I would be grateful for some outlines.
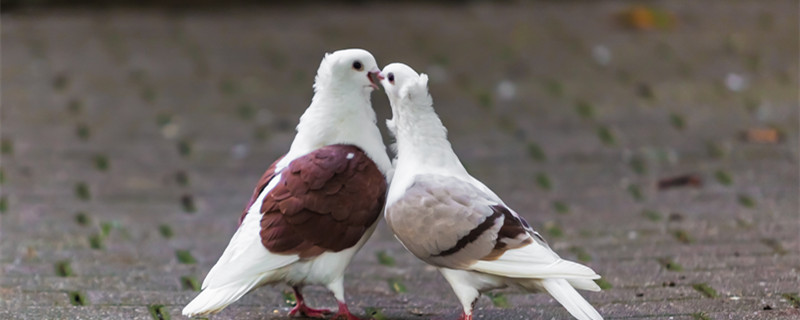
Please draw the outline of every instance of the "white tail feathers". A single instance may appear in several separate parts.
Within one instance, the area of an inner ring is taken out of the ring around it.
[[[209,314],[218,312],[239,299],[253,289],[261,284],[261,277],[257,277],[251,280],[236,282],[219,287],[213,287],[206,288],[182,310],[182,315],[190,317]]]
[[[504,255],[500,259],[492,261],[479,261],[470,266],[471,269],[486,273],[515,278],[573,278],[596,279],[601,278],[591,269],[583,265],[569,261],[560,259],[547,263],[526,260],[515,257],[507,257]],[[512,251],[511,250],[505,253],[507,254]]]
[[[602,316],[595,310],[593,306],[584,299],[567,280],[561,279],[545,279],[537,281],[539,286],[543,288],[559,302],[562,306],[566,308],[568,312],[576,318],[582,320],[603,320]]]
[[[583,290],[592,291],[597,292],[602,290],[593,280],[580,278],[567,278],[566,280],[576,289]]]

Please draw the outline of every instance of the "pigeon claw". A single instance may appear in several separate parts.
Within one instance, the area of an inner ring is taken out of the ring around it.
[[[363,319],[357,317],[350,313],[349,309],[348,309],[346,304],[342,302],[338,302],[339,308],[338,312],[330,319],[333,320],[361,320]]]
[[[289,316],[294,316],[298,315],[303,317],[314,318],[321,318],[319,319],[325,318],[325,316],[333,313],[332,311],[325,309],[315,309],[308,307],[303,303],[299,303],[289,312]]]
[[[472,314],[470,314],[462,313],[462,315],[457,319],[460,320],[473,320],[473,318]]]
[[[331,320],[364,320],[353,315],[349,312],[344,313],[340,312],[341,313],[338,313],[331,318]]]

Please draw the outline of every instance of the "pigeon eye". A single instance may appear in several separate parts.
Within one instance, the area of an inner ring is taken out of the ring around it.
[[[361,62],[359,61],[355,61],[352,66],[355,70],[360,71],[364,70],[363,69],[363,66]]]
[[[390,83],[394,84],[394,82],[395,78],[393,73],[389,73],[387,79],[388,79]]]

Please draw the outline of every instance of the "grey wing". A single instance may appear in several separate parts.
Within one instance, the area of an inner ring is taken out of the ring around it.
[[[404,246],[416,256],[426,262],[435,266],[457,269],[465,269],[479,260],[491,260],[503,254],[506,250],[526,245],[534,241],[529,231],[530,227],[507,208],[473,185],[458,178],[435,175],[419,175],[401,198],[391,204],[386,210],[387,223]]]

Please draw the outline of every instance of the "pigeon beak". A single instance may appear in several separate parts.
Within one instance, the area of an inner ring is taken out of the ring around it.
[[[369,85],[375,89],[380,90],[380,86],[377,84],[381,82],[379,81],[384,79],[384,76],[379,72],[381,71],[377,69],[372,71],[368,72],[367,76],[371,84]]]

